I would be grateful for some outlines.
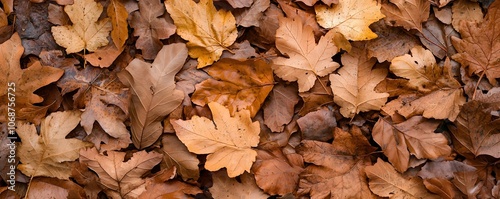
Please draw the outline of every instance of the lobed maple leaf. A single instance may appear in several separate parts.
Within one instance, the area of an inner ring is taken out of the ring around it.
[[[249,111],[243,110],[236,112],[232,118],[228,109],[214,101],[208,104],[212,112],[213,122],[204,117],[193,116],[190,120],[170,120],[173,126],[179,139],[186,145],[189,151],[198,154],[208,154],[205,168],[210,171],[216,171],[226,166],[229,177],[235,177],[240,175],[245,171],[249,172],[257,154],[252,148],[258,145],[260,128],[259,122],[252,122]],[[233,161],[237,159],[240,161]]]
[[[191,0],[168,0],[165,4],[167,10],[170,14],[177,28],[177,34],[187,41],[187,45],[189,49],[189,55],[193,58],[197,58],[198,62],[197,68],[202,68],[207,66],[218,60],[224,51],[236,41],[237,33],[235,18],[229,11],[222,10],[216,10],[212,0],[201,0],[198,4]]]
[[[132,137],[132,141],[137,148],[142,149],[151,145],[161,136],[163,129],[161,122],[167,114],[171,112],[181,104],[184,96],[183,92],[176,89],[174,78],[175,74],[181,69],[187,57],[187,47],[183,44],[179,43],[164,46],[152,64],[136,59],[129,63],[125,71],[117,74],[121,81],[132,89],[132,107],[130,105]]]
[[[294,18],[280,18],[280,26],[276,31],[276,46],[280,52],[289,57],[289,58],[278,57],[273,60],[273,69],[275,74],[279,77],[287,81],[297,81],[299,86],[299,92],[309,91],[314,85],[317,78],[325,76],[337,69],[340,66],[330,58],[336,54],[338,49],[332,42],[333,32],[329,32],[319,40],[318,44],[316,44],[312,29],[308,26],[303,26],[301,18],[296,17]]]
[[[64,26],[53,26],[51,30],[56,43],[66,48],[66,53],[74,53],[86,49],[91,52],[95,51],[99,47],[107,45],[108,41],[107,37],[112,29],[112,25],[109,18],[98,20],[103,10],[102,5],[92,0],[75,0],[74,4],[65,6],[64,10],[68,15],[74,25]]]
[[[20,122],[17,127],[17,132],[22,141],[18,150],[18,155],[22,163],[18,167],[20,171],[29,176],[40,176],[55,177],[61,179],[69,179],[71,172],[70,161],[76,160],[79,156],[79,150],[83,148],[92,146],[92,145],[75,138],[66,139],[66,136],[79,124],[81,111],[66,111],[64,112],[55,112],[48,116],[41,122],[40,135],[38,135],[34,125],[24,122]]]

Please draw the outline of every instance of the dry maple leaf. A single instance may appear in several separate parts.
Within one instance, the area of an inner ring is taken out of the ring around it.
[[[380,10],[382,5],[373,0],[343,0],[331,7],[324,5],[319,5],[315,6],[316,17],[318,22],[322,27],[332,29],[344,35],[346,39],[355,41],[375,39],[378,36],[370,30],[369,25],[385,17]]]
[[[283,12],[286,14],[287,18],[293,19],[298,17],[298,18],[302,19],[302,22],[304,26],[308,26],[312,29],[315,36],[315,37],[319,37],[323,35],[324,35],[324,29],[321,28],[318,24],[316,20],[316,15],[313,8],[308,9],[304,10],[304,7],[300,6],[296,3],[291,0],[277,0],[278,4],[282,8],[278,10],[281,15],[279,16],[270,16],[274,22],[274,23],[278,24],[278,21],[275,19],[278,19],[283,16]],[[273,32],[275,32],[275,28]]]
[[[428,19],[430,11],[430,1],[426,0],[390,0],[391,3],[386,3],[382,4],[382,11],[386,16],[385,20],[392,24],[396,26],[403,26],[406,30],[415,29],[422,33],[422,23]]]
[[[77,111],[67,111],[63,112],[55,112],[48,116],[42,121],[40,129],[40,135],[38,135],[35,125],[22,122],[17,125],[17,132],[22,141],[18,151],[18,155],[22,163],[18,167],[25,175],[32,176],[42,176],[55,177],[61,179],[69,179],[71,173],[71,169],[69,161],[75,161],[79,156],[79,150],[83,148],[91,146],[91,144],[82,141],[75,138],[66,139],[65,137],[79,124],[81,112]]]
[[[193,58],[197,58],[198,62],[197,68],[202,68],[218,60],[224,51],[235,42],[237,35],[236,22],[234,16],[228,11],[222,10],[216,10],[212,0],[201,0],[198,4],[191,0],[170,0],[165,3],[167,10],[170,14],[177,28],[177,34],[187,41],[187,45],[189,49],[189,55]]]
[[[455,149],[461,154],[466,155],[472,154],[473,156],[486,155],[490,155],[496,158],[500,158],[500,119],[492,119],[491,111],[495,109],[488,108],[487,104],[476,101],[470,101],[463,106],[455,122],[455,126],[449,124],[449,127],[453,135]]]
[[[415,116],[405,121],[394,125],[389,118],[380,118],[373,128],[373,139],[378,143],[389,160],[399,172],[403,172],[408,169],[410,161],[410,154],[414,155],[419,159],[436,159],[446,157],[451,155],[451,148],[448,144],[448,140],[442,133],[434,133],[440,123],[439,121],[426,119],[420,116]]]
[[[145,191],[145,180],[141,177],[147,172],[148,172],[161,161],[162,155],[155,152],[151,152],[141,151],[133,153],[132,157],[125,162],[124,161],[126,152],[108,151],[106,155],[99,154],[95,148],[90,148],[85,150],[80,150],[80,162],[86,164],[92,170],[98,174],[101,184],[106,188],[105,192],[113,198],[137,198],[141,193]]]
[[[498,38],[500,38],[500,27],[497,25],[500,24],[500,1],[495,1],[489,7],[486,16],[482,22],[478,23],[462,21],[460,24],[459,29],[462,39],[454,37],[452,39],[453,44],[459,53],[453,56],[453,59],[461,63],[463,68],[467,70],[469,75],[476,74],[480,75],[480,80],[484,75],[492,85],[496,85],[496,81],[495,78],[500,78],[500,42],[498,42]]]
[[[74,4],[65,6],[64,10],[68,15],[74,25],[68,26],[52,26],[52,33],[57,44],[66,48],[66,53],[74,53],[86,49],[91,52],[95,51],[99,47],[107,45],[108,41],[107,37],[112,29],[112,25],[109,18],[98,20],[103,10],[102,5],[92,0],[75,0]]]
[[[249,172],[252,165],[255,160],[257,152],[251,148],[255,147],[259,142],[260,127],[259,122],[252,122],[249,111],[245,110],[237,112],[231,117],[228,109],[214,101],[208,104],[212,113],[213,121],[203,117],[194,116],[189,120],[170,120],[173,126],[179,139],[187,146],[189,151],[198,154],[208,154],[205,168],[210,171],[216,171],[226,166],[229,177],[235,177],[240,175],[245,171]]]
[[[313,163],[302,172],[297,193],[301,195],[306,194],[310,194],[311,198],[375,198],[368,188],[368,184],[365,175],[365,167],[372,164],[368,155],[375,150],[364,136],[358,127],[354,126],[349,133],[338,128],[334,129],[334,140],[332,144],[317,141],[307,140],[303,140],[296,150],[304,157],[304,162]]]
[[[169,17],[163,17],[165,10],[162,1],[158,0],[142,0],[138,2],[139,11],[136,11],[131,14],[130,26],[134,29],[133,35],[139,37],[134,45],[139,49],[141,49],[143,57],[146,59],[151,60],[155,58],[157,54],[162,48],[163,44],[159,39],[166,39],[175,33],[176,28],[172,21]]]
[[[127,24],[128,13],[124,5],[119,1],[121,0],[110,0],[110,4],[108,5],[107,12],[108,15],[111,19],[112,29],[111,33],[111,37],[117,49],[121,49],[123,46],[128,37],[128,22]]]
[[[270,196],[266,194],[255,184],[255,179],[248,172],[240,176],[240,182],[235,179],[229,178],[224,171],[218,171],[212,174],[213,182],[213,187],[209,188],[210,192],[214,198],[221,199],[232,199],[236,198],[245,199],[266,199]]]
[[[45,116],[48,106],[43,107],[34,105],[35,104],[43,102],[43,98],[33,93],[38,89],[58,80],[63,75],[63,71],[61,69],[45,66],[43,66],[37,61],[26,69],[21,69],[20,61],[24,48],[22,47],[21,40],[16,32],[10,39],[0,45],[0,69],[0,73],[5,75],[0,80],[0,122],[8,123],[7,116],[9,102],[12,103],[9,99],[15,98],[15,107],[9,107],[9,109],[15,108],[16,112],[16,119],[19,120],[25,119],[36,124],[39,124],[41,119]]]
[[[388,93],[378,93],[373,89],[387,76],[387,70],[379,67],[372,69],[373,65],[377,62],[375,58],[368,58],[366,49],[361,46],[353,46],[350,52],[342,55],[341,60],[344,66],[338,70],[338,74],[330,74],[331,87],[334,94],[334,102],[341,106],[340,113],[347,118],[352,118],[360,112],[364,112],[372,110],[379,110],[386,102],[389,95]]]
[[[259,111],[261,106],[274,85],[274,80],[272,70],[266,61],[262,59],[251,59],[244,61],[240,61],[232,59],[222,59],[209,67],[204,69],[212,78],[206,80],[196,85],[196,89],[192,96],[192,102],[198,105],[203,106],[210,102],[215,102],[229,107],[231,114],[244,109],[249,110],[252,118]]]
[[[273,69],[275,74],[279,77],[287,81],[297,81],[299,86],[299,92],[309,91],[313,86],[318,77],[322,77],[328,75],[339,67],[339,64],[333,61],[331,57],[336,54],[338,49],[332,42],[333,32],[329,32],[319,40],[318,44],[316,44],[312,29],[308,26],[303,26],[301,18],[296,17],[294,18],[279,18],[280,26],[276,32],[276,46],[280,52],[289,57],[289,58],[278,57],[273,60]]]
[[[474,2],[466,0],[457,0],[459,1],[454,2],[452,8],[452,26],[456,29],[454,30],[459,30],[460,28],[460,21],[464,20],[465,21],[473,22],[478,23],[482,21],[483,19],[483,13],[481,8],[479,4],[479,2]]]
[[[184,180],[191,178],[195,180],[199,179],[200,172],[198,166],[200,162],[197,158],[196,154],[190,153],[187,148],[175,135],[167,134],[162,137],[162,148],[163,156],[162,167],[169,168],[175,167],[179,175],[181,175]]]
[[[428,192],[425,187],[422,181],[418,176],[410,177],[405,177],[398,173],[390,164],[385,162],[379,158],[377,161],[377,163],[372,166],[368,166],[365,170],[369,181],[370,190],[374,193],[381,197],[398,198],[439,198],[439,197]]]
[[[176,89],[174,78],[175,74],[181,69],[187,57],[187,49],[185,44],[179,43],[164,46],[152,64],[143,61],[139,59],[135,59],[126,67],[126,71],[121,72],[117,75],[123,83],[132,89],[132,106],[130,106],[132,137],[132,141],[137,148],[142,149],[151,145],[161,136],[163,128],[161,122],[167,115],[180,105],[183,99],[184,95],[182,91]]]

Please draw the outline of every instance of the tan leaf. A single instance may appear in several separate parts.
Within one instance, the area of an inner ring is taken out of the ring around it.
[[[332,110],[327,107],[323,107],[318,110],[309,113],[304,116],[297,119],[297,123],[300,128],[301,132],[302,139],[309,140],[327,141],[333,138],[332,130],[337,126],[336,118],[335,118],[333,110]]]
[[[222,10],[216,10],[212,0],[201,0],[198,4],[193,1],[173,0],[169,0],[165,5],[173,20],[177,28],[177,34],[187,41],[187,45],[189,49],[189,53],[190,57],[199,59],[197,68],[202,68],[213,63],[219,59],[223,51],[225,50],[235,42],[237,35],[236,22],[234,16],[228,11]]]
[[[162,133],[163,128],[161,122],[167,115],[180,105],[183,99],[184,95],[182,91],[176,89],[174,78],[175,74],[181,69],[187,57],[187,48],[183,43],[165,45],[152,64],[136,59],[129,63],[125,71],[119,73],[118,76],[123,83],[132,89],[132,106],[130,106],[132,137],[132,141],[137,148],[142,149],[151,145],[159,138]]]
[[[333,101],[333,95],[331,87],[327,86],[329,82],[328,76],[326,76],[317,79],[314,85],[309,91],[305,92],[299,93],[304,103],[304,104],[300,110],[299,115],[303,116],[310,112],[317,110],[319,106],[320,107],[326,104],[334,102]]]
[[[62,180],[51,178],[34,178],[30,183],[30,188],[26,198],[38,198],[43,199],[41,198],[52,199],[64,199],[68,198],[81,199],[87,198],[84,191],[82,187],[72,181],[68,180]]]
[[[316,14],[314,13],[314,9],[308,9],[304,10],[304,7],[298,5],[290,0],[277,0],[278,3],[281,8],[280,13],[284,12],[288,18],[292,19],[297,17],[302,19],[302,22],[304,26],[306,26],[310,27],[313,31],[315,37],[319,37],[323,35],[324,35],[324,29],[322,29],[319,25],[316,20]],[[270,16],[275,18],[272,19],[277,22],[280,17],[276,16]]]
[[[357,41],[362,40],[369,40],[378,37],[375,33],[370,30],[369,25],[385,17],[386,16],[380,12],[381,5],[373,0],[344,0],[331,7],[323,5],[316,5],[315,8],[317,21],[322,27],[336,30],[344,35],[349,40]]]
[[[251,59],[244,61],[240,61],[232,59],[222,59],[209,67],[204,69],[212,78],[206,80],[196,85],[196,89],[192,96],[192,102],[198,105],[203,106],[210,102],[216,102],[221,104],[227,106],[232,114],[243,109],[249,110],[252,118],[257,113],[269,93],[272,89],[274,84],[273,74],[270,66],[264,59]]]
[[[299,102],[299,97],[297,93],[297,87],[289,85],[288,87],[283,84],[279,84],[274,87],[269,96],[268,100],[264,106],[263,110],[264,118],[264,123],[274,132],[282,132],[285,125],[289,123],[294,115],[294,110],[295,105]]]
[[[280,26],[276,33],[276,46],[280,51],[280,52],[289,57],[289,58],[278,57],[273,60],[273,69],[275,74],[279,77],[287,81],[297,81],[299,85],[299,92],[309,91],[314,85],[316,78],[325,76],[337,69],[340,66],[330,58],[337,53],[337,48],[332,42],[333,32],[329,32],[319,40],[317,45],[315,41],[312,29],[308,26],[303,26],[300,17],[296,17],[292,19],[288,18],[280,18]]]
[[[109,44],[104,47],[98,49],[92,53],[85,56],[86,60],[87,61],[92,65],[94,66],[103,68],[111,66],[113,63],[123,51],[125,49],[124,47],[120,48],[117,48],[114,43],[115,42],[110,42]]]
[[[65,112],[55,112],[48,116],[42,121],[40,129],[40,135],[37,134],[36,127],[31,124],[20,122],[17,127],[17,132],[22,141],[17,153],[22,163],[18,167],[20,171],[29,176],[40,176],[55,177],[61,179],[69,179],[71,172],[70,161],[76,160],[79,156],[79,150],[92,145],[75,138],[68,139],[64,138],[77,126],[80,121],[81,112],[77,111],[67,111]]]
[[[496,41],[500,36],[500,31],[498,25],[500,22],[500,1],[495,1],[489,6],[487,14],[483,21],[479,23],[469,22],[465,21],[461,22],[458,29],[462,37],[461,39],[454,37],[451,39],[453,44],[459,53],[453,56],[453,59],[461,63],[463,68],[467,70],[469,76],[473,74],[477,74],[481,77],[485,76],[493,86],[498,82],[494,79],[500,77],[500,43]]]
[[[185,145],[183,145],[181,141],[174,135],[167,134],[162,137],[162,152],[164,153],[163,158],[162,167],[164,164],[166,168],[170,168],[174,167],[179,169],[176,169],[178,174],[180,175],[186,180],[190,178],[197,180],[199,176],[199,166],[198,168],[199,161],[196,155],[189,152]]]
[[[465,172],[474,171],[478,170],[474,167],[467,164],[466,163],[455,160],[451,161],[430,161],[425,164],[418,173],[418,176],[422,177],[424,179],[432,179],[430,178],[445,179],[450,180],[454,177],[454,173],[457,172]]]
[[[263,16],[264,12],[270,5],[270,0],[255,0],[251,6],[250,8],[244,9],[236,9],[234,12],[236,22],[239,26],[248,27],[254,26],[258,27],[259,25],[259,19]]]
[[[137,199],[145,199],[168,198],[190,198],[189,195],[193,195],[198,194],[202,192],[198,187],[181,182],[175,180],[171,180],[175,177],[176,170],[175,166],[167,170],[162,170],[157,173],[153,177],[146,179],[145,185],[146,183],[145,191]]]
[[[483,19],[483,13],[481,8],[478,2],[474,2],[466,0],[458,0],[453,3],[452,10],[452,24],[455,29],[455,30],[459,31],[460,25],[460,21],[465,21],[478,23],[482,21]]]
[[[305,162],[312,163],[302,172],[297,193],[301,195],[306,194],[310,194],[311,198],[376,198],[369,190],[365,175],[365,167],[371,165],[370,157],[366,156],[375,150],[364,136],[359,128],[354,126],[349,133],[338,128],[334,129],[334,140],[332,144],[317,141],[307,140],[303,140],[296,150],[303,156]]]
[[[213,182],[213,187],[209,188],[210,192],[214,198],[221,199],[231,199],[235,198],[246,199],[266,199],[270,196],[266,194],[255,184],[255,181],[251,174],[246,173],[240,176],[240,183],[235,179],[230,178],[225,174],[227,173],[222,171],[218,171],[212,174]]]
[[[23,49],[19,35],[15,32],[10,39],[0,45],[0,69],[0,73],[5,75],[0,80],[0,122],[7,123],[7,112],[9,101],[13,97],[12,94],[15,94],[15,101],[16,119],[19,120],[25,119],[38,125],[45,115],[48,107],[44,107],[33,105],[35,104],[43,102],[43,98],[34,93],[36,90],[58,80],[63,74],[63,70],[56,68],[45,66],[43,66],[37,61],[29,67],[25,69],[21,69],[20,59],[23,53]]]
[[[110,2],[107,9],[107,14],[111,19],[112,28],[113,28],[111,32],[111,37],[117,49],[121,49],[125,43],[128,37],[128,22],[127,24],[128,13],[124,6],[120,1],[121,0],[110,0]]]
[[[429,191],[434,193],[444,199],[449,199],[462,198],[463,196],[453,184],[448,180],[440,178],[432,178],[430,179],[425,179],[423,182],[425,186]]]
[[[116,195],[125,198],[137,198],[145,189],[145,181],[141,176],[148,172],[161,161],[162,155],[155,152],[149,152],[143,151],[135,152],[128,161],[124,162],[125,154],[124,152],[108,151],[106,155],[100,155],[94,147],[89,149],[80,151],[80,162],[84,163],[91,169],[99,175],[100,183],[106,187],[106,192],[110,195]]]
[[[230,7],[237,8],[241,8],[250,7],[252,4],[253,6],[254,0],[225,0],[232,6]]]
[[[424,46],[426,46],[437,58],[443,59],[445,56],[450,57],[456,53],[456,51],[452,44],[451,39],[452,36],[457,37],[460,35],[453,29],[451,25],[447,25],[442,23],[432,14],[427,21],[423,23],[423,33],[416,34],[420,37],[420,40]]]
[[[203,117],[194,116],[189,120],[172,120],[171,122],[180,140],[187,146],[188,150],[197,154],[208,154],[205,168],[210,171],[216,171],[226,166],[229,177],[235,177],[240,175],[245,171],[249,172],[257,154],[252,148],[258,145],[260,128],[259,122],[252,122],[249,111],[243,110],[234,114],[234,117],[231,117],[228,109],[214,101],[208,104],[212,112],[213,121]],[[240,161],[233,161],[236,159]]]
[[[364,112],[372,110],[379,110],[386,102],[389,95],[388,93],[377,93],[374,90],[378,83],[382,81],[387,76],[387,70],[383,68],[377,67],[372,70],[372,68],[376,61],[374,58],[369,59],[366,55],[367,55],[366,49],[359,46],[353,46],[351,52],[342,55],[341,60],[344,65],[341,69],[338,70],[338,74],[331,74],[329,78],[331,82],[331,87],[334,94],[334,102],[341,106],[340,113],[347,118],[352,118],[360,112]]]
[[[369,184],[371,191],[381,197],[398,198],[439,198],[439,197],[428,192],[425,187],[422,181],[419,177],[405,177],[398,173],[390,164],[385,162],[379,158],[377,161],[377,163],[372,166],[367,166],[365,170],[367,175],[369,179]]]
[[[467,198],[475,199],[481,190],[481,186],[482,188],[484,184],[484,182],[479,180],[476,172],[472,171],[473,172],[459,172],[455,173],[454,179],[452,181],[455,186],[464,194],[468,197]]]
[[[386,16],[385,20],[396,26],[401,26],[407,30],[414,29],[422,33],[422,23],[428,20],[430,12],[430,1],[426,0],[390,0],[390,3],[386,3],[382,5],[382,13]]]
[[[407,53],[413,47],[418,44],[418,40],[414,36],[403,30],[399,28],[387,26],[382,20],[371,25],[372,28],[378,37],[374,39],[367,42],[366,48],[368,48],[368,57],[376,57],[378,62],[391,61],[394,57],[403,55]]]
[[[57,44],[66,48],[66,53],[75,53],[85,49],[91,52],[95,51],[99,47],[107,45],[108,41],[107,37],[112,28],[112,25],[109,18],[98,20],[103,10],[102,5],[92,0],[76,0],[74,4],[65,6],[64,10],[65,10],[74,25],[68,26],[52,26],[52,33]]]

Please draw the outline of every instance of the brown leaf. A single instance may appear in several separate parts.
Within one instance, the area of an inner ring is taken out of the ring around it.
[[[445,56],[450,57],[457,53],[451,42],[451,36],[458,37],[458,33],[449,25],[444,24],[439,21],[432,15],[424,24],[423,29],[423,33],[418,35],[422,44],[428,48],[437,58],[443,59]]]
[[[390,3],[386,3],[382,4],[382,13],[386,16],[385,20],[393,25],[397,26],[401,26],[408,30],[413,29],[417,30],[421,33],[423,31],[422,27],[422,23],[428,19],[430,11],[430,1],[426,0],[390,0]]]
[[[434,12],[434,16],[441,22],[444,24],[450,25],[452,21],[452,10],[450,6],[447,6],[442,8],[432,7]]]
[[[99,152],[103,153],[106,151],[119,150],[125,148],[127,148],[132,141],[131,140],[129,135],[118,137],[116,138],[111,136],[103,130],[103,128],[99,125],[94,123],[94,127],[92,129],[92,133],[87,136],[84,140],[93,143],[95,147]]]
[[[230,199],[234,198],[247,199],[267,199],[268,195],[263,192],[255,183],[255,181],[251,174],[246,173],[240,176],[240,183],[235,179],[229,178],[224,171],[218,171],[212,174],[213,182],[213,186],[209,189],[211,193],[214,198],[223,199],[225,198]]]
[[[304,26],[308,26],[309,27],[313,30],[314,34],[314,35],[318,37],[323,35],[324,34],[323,30],[319,25],[316,20],[316,16],[314,12],[314,9],[309,9],[303,10],[304,8],[297,5],[290,0],[277,0],[278,3],[284,13],[286,14],[287,18],[301,18],[301,20]],[[274,21],[275,20],[279,19],[281,17],[275,17]]]
[[[159,172],[154,176],[146,180],[145,185],[146,183],[145,191],[137,198],[140,199],[165,198],[192,198],[188,195],[193,195],[198,194],[202,192],[198,187],[174,180],[171,180],[175,177],[176,167],[173,167],[167,170],[163,170]]]
[[[176,90],[174,78],[175,74],[181,69],[187,57],[187,49],[184,43],[165,45],[160,51],[152,64],[148,63],[136,58],[127,66],[126,71],[123,71],[117,75],[123,83],[132,89],[132,105],[129,109],[131,113],[131,118],[132,140],[136,148],[142,149],[151,145],[161,136],[163,130],[161,123],[166,115],[171,112],[180,105],[183,99],[184,95],[181,90]]]
[[[378,62],[391,61],[394,57],[403,55],[407,53],[410,49],[417,45],[418,40],[412,35],[406,32],[399,28],[389,26],[384,23],[384,21],[380,21],[375,23],[370,26],[373,30],[378,36],[378,37],[367,42],[366,47],[368,51],[367,57],[376,57]]]
[[[137,198],[144,190],[145,182],[142,176],[160,162],[162,155],[155,152],[151,152],[141,151],[134,153],[130,159],[124,162],[125,152],[108,151],[106,155],[99,154],[95,148],[85,149],[80,151],[80,162],[84,163],[91,169],[99,175],[100,183],[106,187],[106,191],[109,195],[113,195],[125,198]]]
[[[142,54],[145,59],[151,60],[155,58],[157,54],[162,48],[163,44],[159,39],[166,39],[175,33],[176,29],[175,25],[167,20],[167,18],[162,16],[165,12],[165,8],[162,1],[158,0],[143,0],[139,2],[139,11],[136,11],[131,14],[132,15],[131,19],[129,23],[134,30],[133,35],[139,37],[135,45],[137,48],[142,50]]]
[[[127,24],[128,13],[124,6],[120,1],[121,0],[110,0],[110,2],[107,9],[107,14],[111,19],[112,26],[111,37],[113,41],[113,42],[116,46],[116,49],[122,49],[123,46],[128,37],[128,22]]]
[[[165,167],[165,169],[169,169],[173,167],[177,168],[177,173],[182,176],[184,180],[191,178],[195,180],[199,179],[199,172],[198,164],[200,163],[195,154],[189,152],[186,146],[182,144],[182,142],[174,135],[167,134],[162,137],[162,148],[163,156],[162,167]]]
[[[47,20],[53,24],[58,25],[70,25],[71,23],[71,22],[68,16],[64,11],[64,8],[65,7],[54,4],[49,4],[48,9],[48,18]]]
[[[60,199],[67,198],[82,199],[87,198],[84,191],[82,187],[75,183],[71,181],[67,180],[62,180],[51,178],[34,178],[30,183],[30,187],[29,192],[25,198],[41,198],[39,199],[46,198]]]
[[[304,157],[304,161],[312,164],[305,169],[302,173],[297,193],[301,195],[308,194],[313,198],[325,198],[329,196],[332,198],[375,198],[368,188],[368,184],[365,177],[365,167],[371,165],[371,162],[368,155],[376,149],[369,144],[367,139],[362,135],[361,131],[358,127],[354,126],[349,133],[337,128],[334,130],[335,138],[332,144],[317,141],[303,140],[296,150]]]
[[[299,94],[304,102],[304,106],[300,109],[299,114],[303,116],[310,112],[311,112],[328,103],[334,102],[333,101],[333,96],[332,89],[328,86],[329,80],[327,76],[325,76],[317,79],[313,87],[308,91],[299,93]]]
[[[87,61],[94,66],[103,68],[111,66],[113,63],[118,57],[122,52],[124,49],[123,47],[119,49],[115,46],[114,42],[111,42],[106,46],[98,49],[92,53],[85,56],[86,60]]]
[[[455,29],[456,30],[460,31],[460,21],[466,21],[470,22],[477,23],[481,22],[483,19],[483,13],[480,6],[478,2],[474,2],[466,0],[458,0],[453,3],[452,10],[452,24]]]
[[[445,199],[449,199],[462,198],[463,196],[457,188],[448,180],[440,178],[433,178],[429,179],[425,179],[423,182],[426,188],[431,192],[436,194],[442,198]]]
[[[204,81],[196,85],[196,90],[192,96],[192,102],[203,107],[210,102],[216,102],[221,104],[227,106],[232,114],[241,110],[249,110],[252,118],[257,113],[269,93],[272,89],[274,84],[273,74],[271,68],[265,60],[261,59],[251,59],[244,61],[240,61],[232,59],[222,59],[209,67],[204,69],[212,78]]]
[[[264,121],[267,127],[268,127],[274,132],[282,132],[285,125],[289,123],[294,115],[295,105],[299,102],[299,97],[297,94],[297,87],[290,85],[279,84],[275,86],[271,92],[270,92],[268,101],[265,104],[263,109],[264,111]]]
[[[475,196],[477,196],[481,189],[484,183],[478,179],[478,175],[474,172],[456,172],[454,178],[452,181],[455,186],[464,194],[468,197],[467,198],[473,199],[478,198]]]
[[[455,161],[447,161],[431,162],[427,162],[421,169],[418,173],[418,176],[422,177],[424,179],[429,179],[434,178],[451,180],[454,176],[455,171],[456,172],[464,172],[475,171],[476,169],[474,167],[459,161],[453,160]]]
[[[254,4],[254,0],[225,0],[232,6],[230,7],[237,8],[242,8],[249,7]]]
[[[337,126],[336,118],[334,116],[334,111],[326,107],[324,107],[316,111],[311,112],[297,120],[297,123],[302,133],[302,138],[305,140],[310,140],[327,141],[333,138],[333,134],[332,133],[333,129]]]
[[[190,94],[194,92],[195,90],[195,85],[211,77],[205,72],[206,71],[196,69],[198,63],[194,60],[188,60],[184,65],[180,72],[177,73],[175,77],[176,83],[176,89],[183,91],[185,96],[184,98],[183,105],[186,106],[191,106],[191,99]]]
[[[263,15],[265,10],[270,7],[270,0],[255,0],[251,6],[251,7],[243,9],[236,9],[234,12],[236,22],[239,26],[248,27],[254,26],[258,27],[260,25],[259,20]],[[245,1],[248,2],[250,1]]]

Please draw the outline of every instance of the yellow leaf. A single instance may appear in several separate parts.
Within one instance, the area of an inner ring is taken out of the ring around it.
[[[227,167],[227,172],[229,177],[235,177],[242,174],[245,171],[249,172],[252,165],[256,158],[257,152],[250,147],[257,147],[259,140],[260,127],[259,122],[252,122],[249,111],[245,110],[235,113],[234,117],[231,117],[228,109],[221,105],[215,102],[207,104],[212,111],[213,121],[203,117],[194,116],[189,120],[185,121],[181,120],[170,120],[173,126],[179,139],[186,145],[189,151],[198,154],[208,154],[205,168],[210,171],[216,171],[222,168]]]
[[[325,5],[319,5],[315,6],[316,17],[318,22],[322,27],[327,28],[337,29],[337,31],[343,34],[347,39],[356,41],[363,40],[368,40],[378,37],[375,33],[370,30],[369,25],[377,21],[385,16],[380,12],[381,6],[377,1],[371,0],[340,0],[338,4],[329,7]]]
[[[92,145],[75,138],[68,139],[64,138],[79,124],[81,112],[77,111],[66,111],[53,113],[45,118],[42,122],[40,135],[38,135],[35,126],[31,124],[22,122],[18,124],[17,132],[22,141],[19,147],[18,154],[22,163],[18,169],[28,176],[40,176],[55,177],[61,179],[69,179],[71,172],[69,161],[75,161],[79,156],[79,150]]]
[[[107,13],[109,17],[110,15],[112,27],[111,36],[115,45],[119,49],[123,46],[128,37],[128,22],[127,24],[128,13],[123,4],[118,0],[111,0],[109,5],[108,6]]]
[[[75,0],[74,4],[72,5],[65,6],[64,10],[68,15],[73,24],[70,26],[56,26],[52,27],[52,33],[57,44],[66,48],[66,53],[74,53],[86,49],[91,52],[95,51],[99,47],[107,45],[108,41],[107,37],[112,28],[112,25],[108,17],[104,19],[97,21],[102,12],[103,8],[101,4],[97,3],[93,0]]]
[[[379,110],[385,103],[389,95],[388,93],[377,93],[374,89],[378,83],[385,79],[387,74],[387,70],[383,68],[376,68],[372,70],[372,68],[376,61],[375,58],[368,59],[366,55],[366,48],[364,48],[353,46],[350,53],[343,54],[341,60],[344,65],[338,72],[339,73],[330,75],[331,87],[334,94],[334,102],[341,106],[340,112],[344,117],[353,118],[357,113],[373,110]]]
[[[281,78],[287,81],[297,81],[299,86],[299,92],[305,92],[312,88],[318,76],[325,76],[337,69],[340,65],[333,61],[331,57],[336,54],[338,49],[332,42],[332,40],[334,33],[331,31],[321,38],[316,45],[312,28],[303,25],[302,21],[298,16],[292,19],[286,18],[280,18],[279,24],[280,26],[276,32],[276,46],[280,52],[288,56],[290,58],[285,58],[279,57],[273,60],[273,68],[276,75]]]
[[[166,8],[177,27],[177,34],[187,41],[188,39],[187,45],[189,49],[189,55],[193,58],[198,58],[198,64],[197,68],[202,68],[218,60],[224,51],[235,42],[237,35],[236,22],[234,17],[229,11],[221,10],[217,11],[211,0],[201,0],[198,4],[191,0],[170,0],[165,2]]]

